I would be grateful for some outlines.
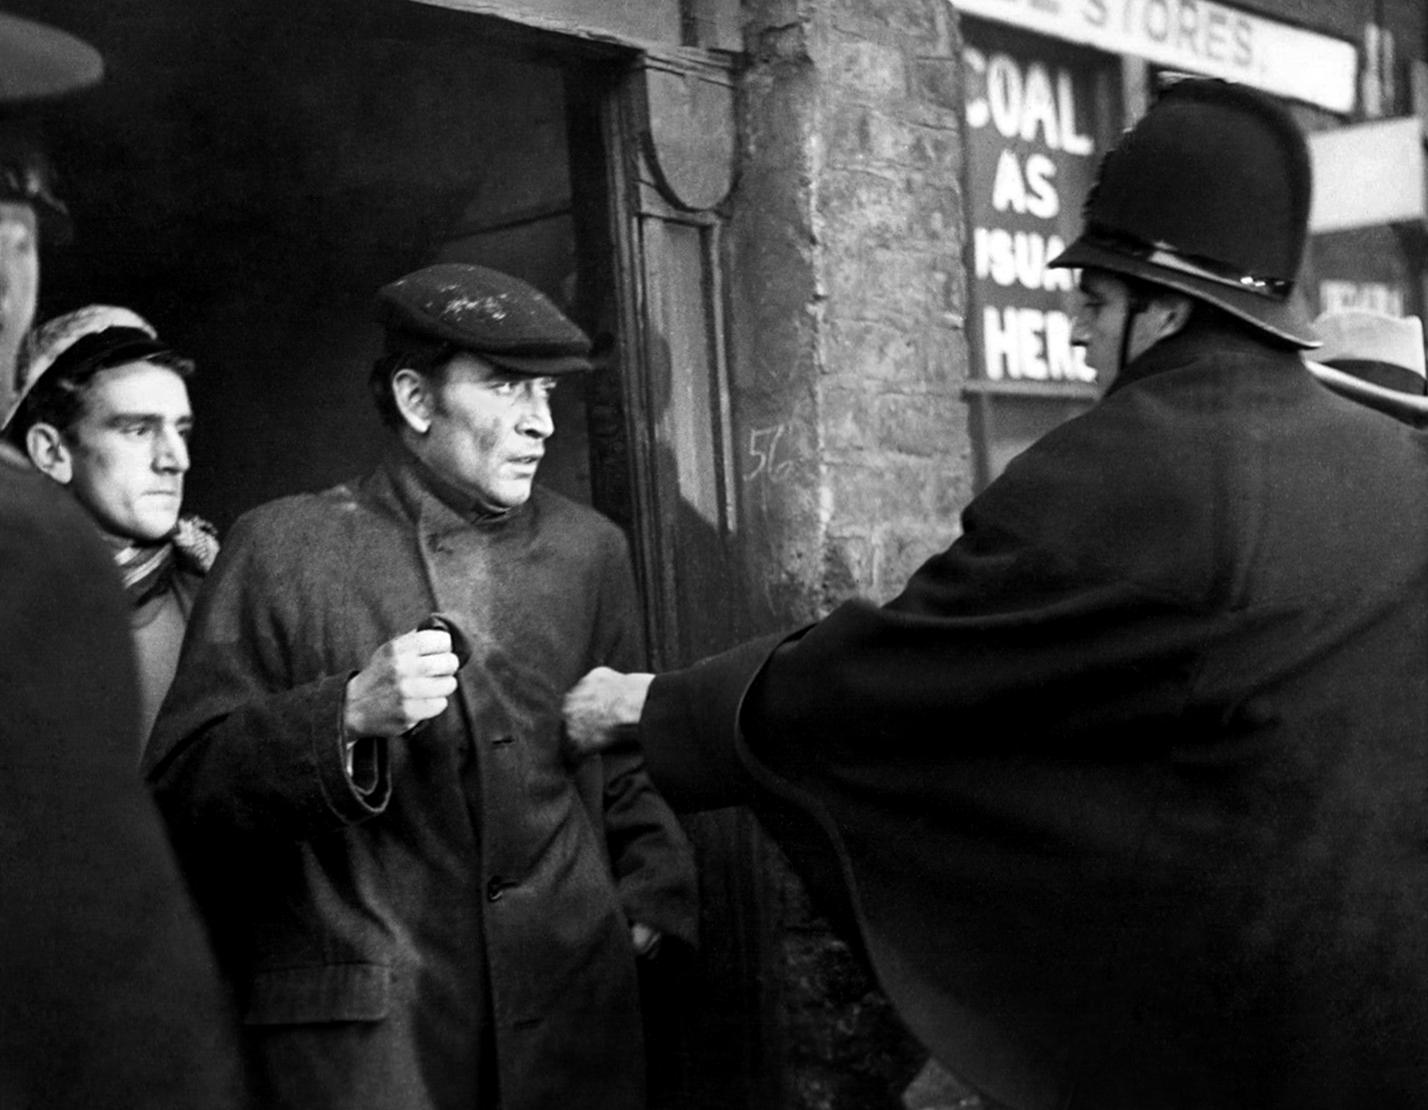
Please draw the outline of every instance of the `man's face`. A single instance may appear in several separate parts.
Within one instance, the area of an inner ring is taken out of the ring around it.
[[[0,410],[7,410],[13,398],[15,369],[21,342],[32,324],[36,306],[39,275],[37,223],[33,209],[28,204],[0,200]]]
[[[429,433],[422,440],[420,455],[429,466],[495,512],[518,507],[529,498],[533,481],[548,438],[554,431],[549,402],[556,379],[509,373],[470,353],[459,353],[449,362],[444,380],[434,388],[434,409]]]
[[[1108,272],[1089,269],[1082,271],[1079,284],[1080,302],[1073,322],[1072,343],[1085,348],[1086,362],[1097,371],[1101,381],[1108,385],[1121,370],[1122,340],[1130,309],[1130,299],[1126,284]],[[1124,345],[1125,362],[1129,363],[1152,346],[1159,336],[1153,333],[1152,322],[1144,312],[1139,312],[1129,319],[1131,332]]]
[[[185,472],[189,469],[188,440],[193,422],[186,386],[179,374],[166,367],[142,361],[102,370],[94,377],[84,398],[82,414],[65,436],[73,465],[69,488],[105,530],[120,537],[147,542],[161,540],[173,530],[181,507]]]

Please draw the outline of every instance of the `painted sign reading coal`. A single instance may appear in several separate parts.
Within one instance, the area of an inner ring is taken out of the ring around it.
[[[1045,57],[968,43],[964,51],[969,192],[974,286],[973,342],[980,355],[980,374],[989,380],[1090,383],[1097,377],[1071,342],[1073,271],[1046,267],[1079,230],[1081,205],[1093,179],[1097,153],[1091,109],[1096,99],[1094,70]]]

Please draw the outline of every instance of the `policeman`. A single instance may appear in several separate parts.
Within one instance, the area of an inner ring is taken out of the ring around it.
[[[223,1108],[241,1106],[235,1024],[200,925],[182,886],[157,814],[132,765],[138,740],[138,702],[127,616],[116,573],[90,521],[70,499],[7,444],[0,444],[0,684],[5,696],[0,721],[0,1083],[0,1107]],[[7,114],[0,142],[0,412],[10,411],[15,391],[15,352],[35,313],[39,230],[64,215],[35,144],[22,136],[28,106],[92,85],[102,74],[101,58],[87,44],[52,28],[0,13],[0,96]]]
[[[1300,357],[1316,340],[1293,295],[1311,193],[1306,143],[1286,112],[1255,92],[1204,79],[1173,85],[1103,161],[1082,234],[1058,262],[1083,268],[1079,339],[1112,382],[1100,403],[1031,446],[964,511],[962,535],[885,606],[849,601],[821,622],[660,677],[595,671],[567,696],[567,725],[578,750],[600,749],[636,725],[653,778],[678,807],[750,802],[813,884],[855,927],[895,1007],[943,1065],[1018,1110],[1428,1106],[1428,938],[1428,821],[1428,682],[1428,451],[1398,424],[1319,385]]]

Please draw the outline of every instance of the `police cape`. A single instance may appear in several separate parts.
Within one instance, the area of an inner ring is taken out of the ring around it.
[[[651,774],[677,807],[749,802],[833,914],[854,928],[901,1017],[949,1069],[1016,1109],[1428,1106],[1428,445],[1414,429],[1325,389],[1294,355],[1225,324],[1197,326],[1160,344],[1130,366],[1095,409],[1042,438],[966,509],[961,538],[922,567],[889,605],[850,602],[792,637],[748,645],[653,682],[640,730]]]

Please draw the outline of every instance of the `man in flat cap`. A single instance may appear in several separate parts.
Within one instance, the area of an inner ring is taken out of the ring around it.
[[[92,304],[45,322],[26,345],[19,396],[11,413],[0,418],[5,437],[45,475],[70,492],[91,518],[112,555],[128,599],[140,681],[140,747],[135,750],[136,765],[173,676],[185,628],[199,586],[218,551],[217,535],[205,520],[181,513],[193,416],[186,383],[194,364],[163,341],[148,322],[128,308]]]
[[[146,765],[237,985],[262,1106],[374,1110],[637,1110],[645,1102],[636,958],[661,936],[692,940],[695,918],[692,854],[678,825],[631,753],[571,764],[561,749],[560,697],[593,664],[631,665],[643,652],[634,585],[624,535],[600,515],[533,484],[552,426],[549,398],[560,377],[588,369],[586,336],[531,285],[485,267],[449,264],[429,267],[383,287],[377,299],[387,345],[370,378],[376,404],[395,437],[381,466],[360,481],[262,506],[236,522],[201,596]]]
[[[1056,264],[1079,267],[1084,300],[1073,334],[1111,384],[1097,405],[1029,447],[963,514],[961,538],[922,567],[889,605],[849,602],[818,623],[663,676],[593,673],[568,698],[568,725],[579,750],[599,749],[636,725],[652,777],[677,807],[751,803],[840,920],[853,925],[896,1009],[944,1066],[1016,1110],[1308,1110],[1428,1105],[1428,451],[1415,431],[1320,386],[1301,360],[1315,340],[1292,295],[1309,213],[1310,173],[1305,140],[1282,107],[1245,89],[1198,78],[1171,86],[1102,163],[1079,238]]]
[[[243,1105],[235,1019],[199,920],[185,891],[157,812],[135,770],[139,730],[134,654],[118,575],[86,513],[9,444],[0,445],[0,793],[0,1106],[148,1108],[170,1110]],[[91,47],[55,29],[0,13],[0,414],[10,411],[16,395],[16,353],[36,310],[38,237],[64,216],[25,118],[30,105],[95,83],[103,67]]]

